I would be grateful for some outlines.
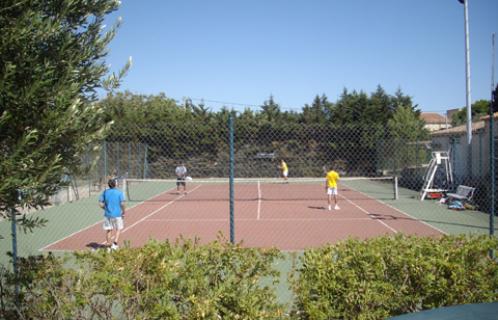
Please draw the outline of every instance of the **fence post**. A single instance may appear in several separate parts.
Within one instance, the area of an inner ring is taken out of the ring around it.
[[[143,179],[146,179],[147,177],[147,160],[148,148],[148,144],[145,144],[144,151],[144,156],[143,173]]]
[[[419,134],[417,134],[416,138],[415,149],[416,147],[415,154],[415,165],[416,175],[418,174],[419,164],[419,152],[420,154],[419,148],[420,150],[419,143]]]
[[[450,137],[450,158],[452,162],[452,170],[455,172],[454,176],[453,185],[449,187],[452,188],[456,185],[461,181],[460,175],[458,175],[459,170],[458,163],[457,159],[456,159],[458,154],[456,148],[456,138],[452,137]]]
[[[497,103],[496,98],[497,94],[498,86],[495,88],[494,76],[495,50],[495,32],[492,35],[492,83],[491,100],[489,106],[489,129],[490,153],[489,157],[490,165],[490,182],[491,184],[490,207],[489,230],[490,236],[494,236],[494,226],[495,204],[496,181],[495,164],[496,159],[495,152],[494,121],[494,108]],[[494,258],[494,252],[492,252],[490,257]]]
[[[14,275],[15,287],[15,296],[14,298],[16,307],[19,311],[20,307],[19,302],[20,289],[19,278],[17,258],[18,258],[17,251],[17,229],[16,210],[13,208],[11,208],[11,226],[12,248],[12,262]]]
[[[483,151],[482,144],[483,136],[483,132],[482,132],[480,133],[479,134],[479,157],[478,155],[479,161],[479,174],[480,178],[482,178],[483,166]]]
[[[128,178],[129,174],[130,176],[132,175],[131,170],[131,142],[128,142],[128,153],[127,164],[128,164],[127,166],[128,168],[126,177]]]
[[[120,165],[120,142],[115,142],[116,150],[114,154],[116,170],[116,176],[118,177],[122,175]]]
[[[380,162],[381,172],[381,176],[384,176],[387,169],[386,161],[384,156],[386,152],[385,147],[385,133],[383,133],[383,135],[379,142],[380,148],[379,146]]]
[[[396,176],[397,174],[397,160],[398,160],[394,155],[392,158],[392,168],[393,176]],[[395,150],[399,150],[399,143],[398,139],[394,138],[393,139]]]
[[[86,176],[87,174],[88,191],[88,195],[89,197],[91,196],[92,186],[91,169],[91,165],[88,165],[92,163],[91,162],[90,157],[88,149],[86,152],[85,160],[86,158],[85,165],[87,171]]]
[[[107,143],[104,139],[103,145],[104,159],[104,182],[105,184],[108,177],[108,167],[107,150]]]
[[[234,126],[233,113],[230,113],[229,118],[228,124],[229,128],[229,194],[229,199],[230,221],[230,241],[233,245],[235,241],[234,236]]]
[[[490,108],[489,131],[490,154],[489,158],[490,164],[490,180],[491,184],[490,207],[489,228],[489,232],[490,236],[494,236],[494,226],[495,204],[496,181],[495,166],[495,151],[494,124],[493,103],[490,103]]]

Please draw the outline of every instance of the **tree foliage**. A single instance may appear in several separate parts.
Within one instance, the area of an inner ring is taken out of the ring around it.
[[[0,214],[4,216],[13,209],[42,207],[47,204],[47,196],[54,193],[62,182],[63,174],[77,171],[82,151],[93,141],[101,137],[106,126],[103,110],[95,104],[98,88],[104,86],[110,89],[116,87],[126,68],[118,74],[113,74],[107,79],[103,79],[108,70],[104,60],[107,46],[114,36],[117,25],[108,32],[103,32],[104,17],[118,8],[119,0],[2,0],[0,4],[0,90]],[[33,226],[30,222],[42,221],[24,217],[24,226]]]
[[[236,174],[246,177],[263,174],[264,163],[255,164],[252,159],[259,153],[272,153],[279,157],[287,159],[296,176],[309,176],[322,175],[321,167],[333,161],[344,163],[344,169],[348,174],[375,175],[386,146],[395,138],[403,144],[425,138],[417,107],[412,104],[411,99],[399,90],[393,95],[388,95],[380,85],[373,94],[344,90],[339,100],[334,103],[330,102],[326,95],[315,96],[311,104],[305,104],[301,110],[284,110],[272,96],[262,104],[259,110],[246,109],[236,114],[235,125],[235,153],[238,169]],[[164,168],[174,166],[177,161],[187,161],[191,167],[207,167],[216,164],[221,168],[228,167],[227,120],[231,112],[226,106],[218,111],[209,110],[202,102],[197,105],[187,98],[181,105],[163,94],[146,96],[123,92],[112,95],[101,101],[109,119],[115,121],[115,128],[108,137],[108,141],[137,142],[148,144],[148,160],[163,171],[150,177],[165,178]],[[196,173],[196,176],[210,176],[221,173],[215,170],[204,174]],[[268,165],[266,175],[272,175],[274,166]],[[410,122],[405,127],[404,121]]]
[[[392,119],[388,120],[388,128],[393,140],[393,148],[394,146],[393,155],[394,167],[399,168],[403,166],[413,165],[417,163],[423,163],[426,157],[426,150],[421,148],[412,142],[428,140],[429,136],[429,132],[424,127],[424,121],[420,119],[416,113],[410,107],[401,106],[394,114]]]
[[[472,119],[473,121],[477,120],[481,117],[487,115],[489,111],[489,106],[490,102],[487,100],[480,99],[482,100],[475,101],[472,105],[471,108]],[[462,107],[462,108],[452,115],[451,121],[453,126],[457,126],[465,124],[467,120],[467,112],[466,107]]]

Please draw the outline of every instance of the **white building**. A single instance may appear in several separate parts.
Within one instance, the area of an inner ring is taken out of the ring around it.
[[[425,126],[424,127],[431,132],[450,128],[451,126],[450,122],[449,122],[447,117],[437,113],[431,112],[423,112],[420,114],[420,118],[425,122]]]
[[[472,159],[470,164],[468,164],[469,160],[468,151],[466,124],[442,130],[431,132],[433,150],[441,150],[446,151],[451,149],[450,155],[453,166],[454,173],[456,178],[468,175],[471,169],[472,176],[485,176],[489,173],[490,157],[489,116],[486,116],[477,121],[472,122]],[[494,130],[494,135],[495,151],[498,146],[497,140],[498,136],[498,113],[495,113],[494,117],[495,121]]]

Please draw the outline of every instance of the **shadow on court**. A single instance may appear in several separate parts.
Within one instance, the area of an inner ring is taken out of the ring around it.
[[[94,250],[102,249],[107,248],[106,246],[100,243],[95,242],[91,242],[87,244],[86,247],[91,249]]]
[[[326,207],[322,206],[308,206],[309,209],[322,210],[326,210]]]

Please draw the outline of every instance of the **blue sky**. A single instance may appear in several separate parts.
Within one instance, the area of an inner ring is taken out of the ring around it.
[[[311,103],[316,94],[325,94],[333,103],[338,99],[344,88],[372,93],[379,84],[391,95],[399,88],[411,97],[421,110],[443,113],[447,109],[465,106],[465,67],[464,12],[463,5],[456,0],[200,0],[123,0],[120,9],[109,17],[108,25],[121,16],[123,23],[111,45],[107,60],[113,70],[117,70],[132,56],[133,66],[120,89],[143,94],[155,94],[163,92],[169,97],[180,100],[184,97],[205,100],[205,104],[216,111],[222,105],[211,101],[231,102],[224,104],[240,110],[244,108],[233,103],[260,106],[271,94],[283,109],[299,110],[305,103]],[[491,82],[491,33],[498,33],[498,0],[469,0],[469,12],[472,101],[490,98]]]

